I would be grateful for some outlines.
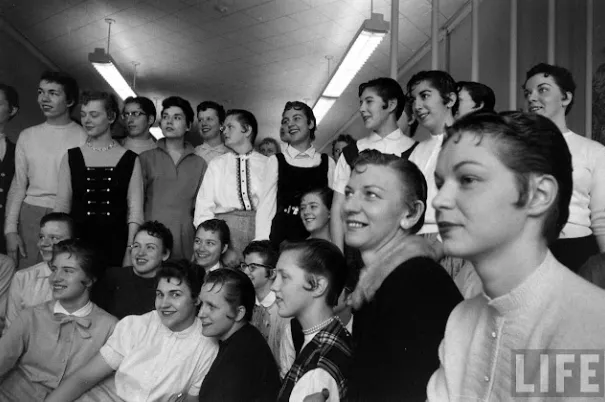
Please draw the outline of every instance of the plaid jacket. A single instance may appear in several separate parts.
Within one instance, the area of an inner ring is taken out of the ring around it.
[[[352,360],[352,337],[339,320],[336,319],[326,327],[317,333],[314,337],[302,350],[295,360],[291,368],[285,377],[279,394],[278,401],[289,402],[290,395],[297,381],[306,373],[317,368],[325,369],[335,380],[338,387],[341,400],[345,398],[347,387],[347,380]]]

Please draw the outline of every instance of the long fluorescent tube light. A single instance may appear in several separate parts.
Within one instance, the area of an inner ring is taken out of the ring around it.
[[[94,53],[89,53],[89,60],[92,65],[112,88],[122,100],[123,100],[131,96],[135,97],[137,93],[135,93],[119,71],[115,62],[102,48],[96,48]]]
[[[346,53],[330,78],[320,97],[314,105],[313,110],[318,124],[327,113],[336,100],[344,91],[381,42],[388,32],[389,28],[389,23],[384,20],[384,15],[372,13],[371,19],[366,19],[355,36]],[[333,100],[327,102],[328,97]]]

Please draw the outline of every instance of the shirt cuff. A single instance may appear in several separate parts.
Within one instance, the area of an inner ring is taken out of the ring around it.
[[[115,371],[118,369],[123,359],[123,356],[107,345],[104,345],[99,351],[100,354],[109,366]]]

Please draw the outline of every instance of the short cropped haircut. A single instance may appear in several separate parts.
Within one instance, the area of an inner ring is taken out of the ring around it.
[[[185,116],[187,125],[192,125],[194,117],[194,112],[189,102],[183,98],[178,96],[171,96],[163,100],[162,105],[162,115],[165,110],[171,107],[179,107],[183,112]]]
[[[105,267],[101,264],[101,260],[93,247],[78,239],[66,239],[54,245],[53,250],[52,262],[54,265],[54,259],[61,254],[68,254],[69,257],[75,257],[80,267],[85,273],[87,277],[93,281],[99,279],[103,272]]]
[[[283,242],[279,253],[292,252],[297,252],[297,262],[298,266],[305,271],[305,276],[308,287],[304,288],[309,291],[314,290],[317,286],[314,275],[322,276],[326,278],[328,282],[326,301],[329,306],[333,307],[337,305],[339,296],[343,290],[347,277],[347,267],[345,257],[337,246],[327,240],[321,239],[308,239],[303,241],[293,243]]]
[[[309,194],[316,194],[322,201],[326,207],[330,210],[332,206],[333,196],[334,196],[334,192],[331,188],[327,187],[316,187],[303,192],[301,198],[301,202],[303,197]]]
[[[351,145],[356,143],[355,139],[349,134],[344,134],[345,133],[338,135],[338,136],[332,143],[332,152],[334,152],[335,145],[339,142],[344,142],[348,145]]]
[[[417,165],[405,158],[401,158],[390,154],[384,154],[376,150],[369,149],[361,152],[356,160],[354,164],[353,170],[358,173],[362,173],[368,165],[372,165],[388,167],[394,170],[399,178],[404,202],[409,209],[414,209],[415,201],[421,201],[424,206],[424,209],[418,221],[410,230],[412,234],[416,233],[421,229],[424,224],[427,200],[427,184],[426,179],[420,170]]]
[[[185,259],[170,259],[161,263],[161,266],[155,278],[156,280],[156,289],[160,279],[167,279],[165,280],[175,279],[181,283],[185,283],[189,288],[193,299],[197,301],[204,281],[205,270],[198,265]]]
[[[70,234],[70,238],[76,238],[77,236],[76,229],[76,225],[73,219],[69,214],[61,212],[52,212],[43,216],[40,221],[40,227],[42,228],[46,223],[51,222],[61,222],[67,225]]]
[[[92,101],[102,101],[106,112],[109,119],[114,119],[112,126],[117,122],[120,111],[118,102],[116,96],[108,92],[102,91],[85,91],[82,95],[81,100],[81,104],[86,105]]]
[[[233,115],[246,131],[249,127],[251,129],[250,144],[254,145],[258,132],[258,124],[256,119],[253,113],[249,111],[241,109],[230,109],[226,114],[227,117]]]
[[[269,240],[262,240],[258,241],[253,241],[248,244],[243,251],[243,255],[244,257],[253,253],[257,254],[263,259],[263,263],[268,266],[275,267],[277,263],[278,256],[277,252]]]
[[[382,109],[387,109],[389,100],[397,100],[397,106],[395,110],[395,116],[397,121],[400,118],[404,110],[406,99],[405,93],[398,82],[392,78],[380,77],[359,85],[358,96],[361,97],[365,89],[373,89],[381,98],[385,104]]]
[[[54,83],[58,84],[62,86],[65,93],[67,102],[73,102],[69,109],[74,108],[79,102],[79,96],[80,90],[77,81],[70,75],[66,73],[59,71],[45,71],[41,76],[40,81],[45,81],[50,83]]]
[[[3,92],[11,112],[13,108],[20,109],[19,97],[18,93],[14,87],[1,83],[0,84],[0,91]],[[9,117],[9,121],[16,116],[16,114]]]
[[[216,102],[212,101],[203,101],[197,106],[196,111],[198,115],[200,111],[205,111],[209,109],[212,109],[216,111],[219,121],[220,125],[224,123],[226,117],[226,113],[224,107]]]
[[[241,271],[228,268],[222,268],[209,272],[206,276],[204,286],[208,286],[210,291],[220,292],[221,288],[225,290],[224,295],[226,300],[232,308],[234,313],[239,306],[243,306],[245,309],[244,321],[249,322],[252,318],[253,311],[256,296],[253,284],[248,276]]]
[[[149,235],[154,237],[162,241],[163,249],[164,253],[165,251],[172,252],[174,243],[173,236],[170,230],[164,225],[158,221],[147,221],[140,225],[135,234],[135,238],[139,232],[145,231]]]
[[[124,108],[127,104],[134,103],[139,104],[139,106],[147,116],[153,117],[153,122],[155,123],[157,116],[157,111],[154,102],[146,97],[138,96],[136,97],[129,97],[125,99],[124,104]]]
[[[570,71],[563,67],[543,63],[539,63],[531,68],[526,74],[526,80],[522,87],[524,88],[530,78],[538,74],[543,74],[547,77],[552,76],[554,81],[559,87],[566,99],[566,93],[569,92],[572,94],[572,98],[569,104],[566,108],[565,114],[567,115],[571,110],[575,99],[576,84]]]
[[[543,235],[548,242],[556,241],[569,216],[569,205],[573,188],[571,154],[562,133],[552,121],[544,116],[521,112],[503,112],[499,114],[479,111],[462,117],[446,130],[446,136],[443,144],[444,148],[449,141],[459,141],[461,136],[467,133],[478,136],[478,144],[485,138],[489,138],[497,148],[496,156],[515,175],[519,198],[515,205],[520,208],[528,202],[529,190],[529,182],[532,175],[551,175],[558,182],[558,192],[556,201],[546,215],[543,231]]]
[[[455,81],[449,73],[441,70],[427,70],[421,71],[413,75],[407,83],[407,90],[408,94],[411,94],[417,85],[424,81],[428,82],[430,86],[434,88],[439,92],[444,104],[451,102],[450,94],[457,94]]]
[[[488,86],[481,83],[469,81],[461,81],[457,83],[457,93],[459,93],[462,89],[466,90],[469,94],[476,107],[481,107],[479,106],[484,105],[480,108],[485,111],[489,111],[493,112],[495,109],[495,101],[496,103],[495,95],[492,89]],[[456,109],[459,103],[459,98],[456,102]]]
[[[219,239],[221,242],[221,247],[228,246],[230,245],[231,239],[230,228],[224,220],[220,219],[213,218],[205,221],[200,224],[196,230],[196,234],[201,229],[206,231],[217,232],[219,235]]]
[[[281,148],[278,142],[278,141],[271,137],[265,137],[259,142],[258,146],[259,150],[261,146],[265,144],[271,144],[275,146],[276,152],[277,153],[281,153]]]
[[[300,111],[306,116],[307,120],[307,124],[313,123],[313,127],[310,131],[310,139],[312,142],[316,138],[315,134],[317,127],[317,121],[312,108],[305,103],[300,101],[288,101],[285,105],[282,115],[287,111],[292,109]]]

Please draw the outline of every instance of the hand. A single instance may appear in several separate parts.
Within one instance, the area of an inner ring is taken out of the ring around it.
[[[328,400],[329,398],[329,393],[328,389],[324,388],[321,392],[309,395],[304,398],[303,402],[324,402]]]
[[[184,393],[180,393],[178,394],[174,394],[169,398],[167,402],[180,402],[184,401],[186,396],[185,395]]]
[[[20,257],[27,258],[27,253],[23,241],[18,233],[15,232],[6,234],[6,238],[7,252],[8,256],[12,258],[17,264]]]

